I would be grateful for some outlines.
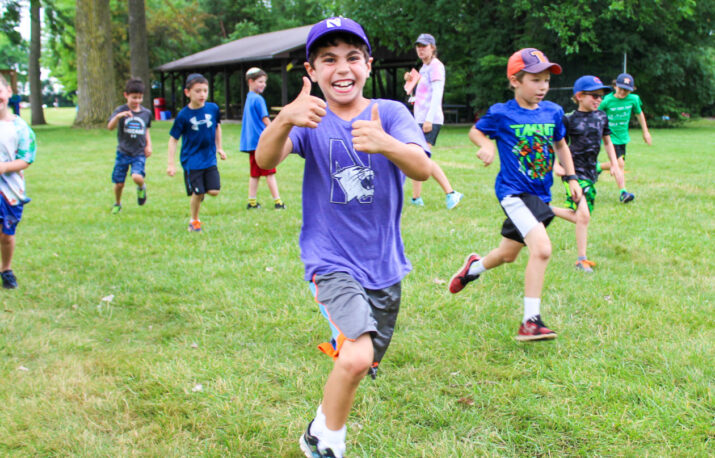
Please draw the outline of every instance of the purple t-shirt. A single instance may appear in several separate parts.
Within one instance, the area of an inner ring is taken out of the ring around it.
[[[294,127],[290,133],[293,151],[305,159],[302,200],[303,204],[303,222],[300,237],[301,258],[305,265],[305,279],[310,280],[314,274],[324,274],[332,272],[348,272],[366,289],[381,289],[397,283],[411,270],[411,265],[405,255],[400,229],[404,175],[398,167],[381,154],[369,154],[354,150],[352,143],[352,122],[359,120],[370,120],[372,103],[378,102],[383,129],[400,142],[417,144],[427,151],[423,133],[405,106],[395,101],[376,99],[352,121],[344,121],[328,109],[317,129]]]

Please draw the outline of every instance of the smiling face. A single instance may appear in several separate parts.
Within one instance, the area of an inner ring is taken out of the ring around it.
[[[248,82],[249,86],[249,90],[258,94],[262,94],[266,88],[267,82],[267,77],[265,75],[255,79],[249,79]]]
[[[363,110],[369,102],[363,96],[362,91],[371,69],[372,57],[367,59],[363,51],[358,47],[348,44],[341,40],[337,40],[335,45],[321,47],[316,50],[316,57],[311,64],[306,62],[305,67],[312,81],[318,84],[331,110],[335,112],[351,113],[355,110]]]
[[[524,73],[520,81],[515,74],[509,78],[512,86],[515,92],[515,98],[520,106],[527,109],[536,109],[538,105],[544,98],[549,89],[551,74],[549,70],[538,73]]]
[[[578,101],[579,106],[578,110],[584,112],[591,112],[597,110],[603,98],[604,94],[604,90],[597,90],[595,91],[583,91],[576,94],[576,98]]]
[[[208,83],[195,83],[189,88],[184,90],[185,94],[190,100],[189,106],[193,109],[197,109],[204,106],[208,96]]]

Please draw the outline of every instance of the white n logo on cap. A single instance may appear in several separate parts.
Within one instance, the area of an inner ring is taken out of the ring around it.
[[[331,18],[333,19],[328,19],[326,20],[326,24],[328,28],[339,27],[341,26],[341,19],[339,18]]]

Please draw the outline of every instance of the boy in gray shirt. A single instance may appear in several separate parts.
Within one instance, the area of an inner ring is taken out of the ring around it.
[[[151,140],[149,130],[152,118],[151,111],[141,105],[143,100],[144,84],[141,79],[133,78],[126,83],[124,94],[127,103],[116,108],[110,118],[107,126],[110,130],[118,127],[118,143],[115,164],[112,175],[112,181],[114,185],[115,203],[112,209],[112,214],[118,214],[121,209],[121,197],[129,166],[131,166],[131,176],[137,187],[137,200],[139,205],[144,205],[147,197],[145,179],[145,162],[152,152]]]

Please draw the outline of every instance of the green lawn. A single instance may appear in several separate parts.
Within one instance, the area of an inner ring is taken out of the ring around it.
[[[133,186],[127,185],[122,213],[110,215],[116,131],[70,129],[74,110],[47,109],[49,125],[36,128],[39,155],[26,174],[30,197],[18,234],[14,266],[21,288],[0,291],[0,455],[26,456],[301,456],[296,442],[314,412],[332,362],[315,348],[329,333],[303,279],[297,239],[300,227],[302,160],[292,156],[278,168],[278,182],[288,210],[246,212],[248,159],[237,151],[240,125],[224,124],[224,143],[230,159],[219,164],[223,188],[218,198],[207,198],[202,209],[205,233],[187,233],[189,203],[180,178],[165,175],[169,121],[152,125],[154,155],[147,162],[148,203],[138,208]],[[546,323],[559,332],[558,340],[524,345],[513,340],[521,318],[525,253],[514,263],[489,272],[457,296],[448,294],[445,283],[471,250],[484,254],[499,243],[503,215],[492,190],[498,164],[484,169],[467,138],[467,127],[445,127],[434,155],[464,199],[457,209],[447,212],[439,186],[432,180],[424,186],[425,208],[405,208],[402,232],[414,270],[403,282],[403,306],[394,339],[376,381],[364,380],[348,423],[348,456],[383,457],[401,456],[548,455],[712,456],[715,450],[713,237],[715,233],[715,120],[702,120],[677,129],[653,130],[653,147],[646,147],[637,130],[629,147],[627,182],[636,199],[631,205],[619,204],[613,178],[603,175],[589,233],[589,257],[598,263],[592,276],[575,271],[574,227],[558,219],[548,229],[554,248],[546,279],[542,309]],[[268,205],[270,196],[262,181],[258,199]],[[555,186],[556,203],[563,201],[561,183]]]

